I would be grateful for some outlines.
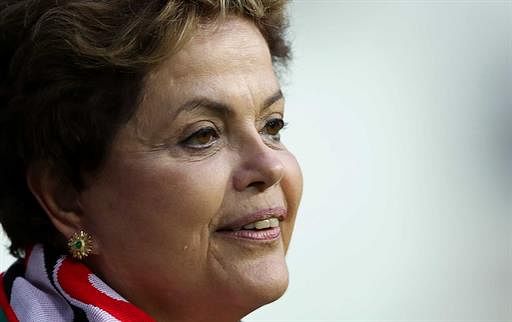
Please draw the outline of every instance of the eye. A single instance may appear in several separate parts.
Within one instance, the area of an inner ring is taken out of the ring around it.
[[[189,136],[183,141],[182,140],[182,144],[188,147],[197,149],[209,147],[214,144],[219,137],[219,135],[216,130],[212,127],[206,127],[200,129]]]
[[[275,141],[280,141],[280,131],[284,128],[286,124],[285,123],[282,119],[278,118],[274,118],[267,121],[264,127],[261,132],[261,133],[272,137]]]

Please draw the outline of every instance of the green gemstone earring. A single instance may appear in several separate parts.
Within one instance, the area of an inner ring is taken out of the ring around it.
[[[79,232],[73,234],[73,236],[69,239],[67,244],[70,252],[73,258],[80,260],[87,257],[92,251],[92,240],[91,236],[84,231],[80,230]]]

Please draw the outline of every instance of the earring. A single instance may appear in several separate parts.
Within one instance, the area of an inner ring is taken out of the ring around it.
[[[92,240],[91,236],[82,230],[78,232],[73,234],[73,236],[69,239],[67,244],[70,252],[73,258],[80,260],[87,257],[92,251]]]

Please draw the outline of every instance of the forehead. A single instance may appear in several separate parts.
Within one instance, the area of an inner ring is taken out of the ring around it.
[[[223,69],[236,68],[246,69],[247,68],[252,68],[257,64],[261,65],[266,64],[270,61],[270,55],[267,44],[256,26],[250,21],[240,18],[229,18],[225,21],[200,27],[192,39],[172,58],[168,60],[164,67],[172,70],[177,77],[188,75],[191,72],[205,72],[212,71],[219,72]]]
[[[242,94],[242,87],[251,91],[251,95],[274,93],[279,86],[273,71],[270,52],[265,40],[255,25],[251,22],[242,18],[232,17],[222,22],[200,27],[190,41],[177,53],[163,62],[148,74],[146,81],[146,93],[156,98],[163,96],[174,101],[179,100],[187,95],[197,95],[198,90],[207,95],[217,95]]]

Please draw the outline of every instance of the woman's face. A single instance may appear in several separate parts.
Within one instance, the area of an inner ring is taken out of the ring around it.
[[[88,181],[89,187],[79,196],[83,214],[81,226],[95,238],[96,254],[92,256],[89,263],[102,278],[123,296],[160,320],[182,319],[228,321],[280,297],[287,287],[288,277],[285,259],[302,190],[302,177],[296,160],[279,139],[284,111],[284,103],[266,42],[253,24],[240,18],[231,18],[217,28],[202,28],[184,48],[151,71],[147,78],[141,104],[135,116],[117,134],[102,173]],[[279,227],[263,229],[244,229],[242,226],[271,217],[278,218],[257,223],[258,228],[270,224]]]

